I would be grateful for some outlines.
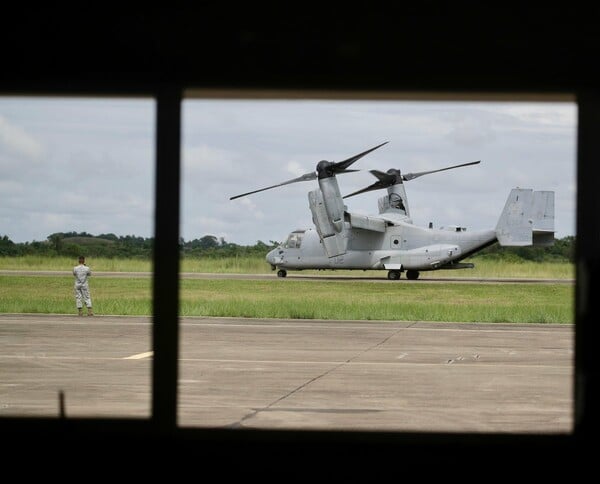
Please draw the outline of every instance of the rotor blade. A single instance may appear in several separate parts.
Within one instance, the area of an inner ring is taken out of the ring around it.
[[[381,182],[377,182],[367,187],[352,193],[342,197],[344,199],[363,193],[383,188],[385,188],[389,185],[385,185]]]
[[[377,146],[343,161],[332,164],[328,163],[334,174],[341,174],[359,171],[360,170],[351,170],[347,169],[350,165],[365,155],[388,143],[387,141]],[[267,187],[237,195],[229,198],[232,200],[245,196],[296,182],[307,181],[316,179],[318,176],[316,172],[311,172],[291,180]]]
[[[359,159],[371,152],[388,143],[389,142],[385,142],[381,144],[345,160],[335,163],[334,166],[335,172],[338,173],[344,170],[347,168]]]
[[[371,185],[367,187],[347,195],[343,197],[344,199],[363,193],[370,191],[386,188],[393,185],[396,179],[397,178],[393,175],[376,170],[370,170],[370,172],[380,180]]]
[[[230,200],[233,200],[245,196],[263,191],[293,183],[305,181],[315,180],[317,178],[317,174],[315,172],[311,172],[303,175],[299,177],[274,185],[245,193],[231,197],[230,196]]]
[[[393,184],[396,182],[396,174],[393,173],[399,173],[399,171],[395,170],[390,170],[392,173],[389,172],[387,173],[382,172],[378,170],[370,170],[371,175],[372,174],[382,182],[382,183]]]
[[[422,172],[412,173],[402,175],[402,179],[405,181],[408,181],[424,175],[443,171],[466,166],[478,164],[480,163],[480,159],[479,161],[471,162],[440,169]]]

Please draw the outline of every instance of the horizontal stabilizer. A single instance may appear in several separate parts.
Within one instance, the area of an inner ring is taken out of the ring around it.
[[[533,191],[533,198],[532,214],[533,224],[533,231],[543,233],[554,233],[554,192],[550,191]]]
[[[554,191],[534,191],[530,189],[522,189],[516,188],[511,191],[496,227],[496,233],[498,241],[502,246],[522,246],[541,245],[545,246],[552,245],[554,240]]]
[[[533,246],[552,246],[554,242],[554,192],[550,191],[535,191],[533,194]]]

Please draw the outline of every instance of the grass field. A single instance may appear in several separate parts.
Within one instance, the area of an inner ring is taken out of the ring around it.
[[[182,279],[180,283],[180,316],[248,317],[253,318],[347,319],[407,321],[419,320],[432,321],[548,323],[572,323],[574,319],[574,286],[570,284],[547,284],[439,283],[381,282],[349,280],[308,281],[276,278],[272,280],[226,280]],[[0,313],[35,313],[74,314],[73,279],[67,276],[32,276],[0,275]],[[151,278],[92,277],[90,284],[95,314],[102,315],[152,315]]]
[[[272,280],[212,280],[182,279],[180,286],[180,315],[185,316],[207,316],[275,318],[457,321],[462,322],[534,322],[573,323],[574,286],[570,284],[497,284],[468,282],[457,284],[434,282],[427,284],[402,281],[381,283],[365,280],[337,280],[309,281],[276,278]],[[29,270],[60,271],[64,275],[36,276],[0,275],[0,313],[46,313],[71,314],[75,312],[71,276],[64,276],[76,263],[70,258],[48,258],[28,256],[15,258],[0,257],[0,270]],[[91,277],[91,288],[95,313],[109,315],[151,315],[151,278],[97,278]],[[476,262],[476,269],[426,272],[421,274],[421,279],[450,277],[571,279],[575,277],[573,265],[564,263],[502,263],[483,259]],[[270,267],[262,257],[249,258],[204,259],[182,260],[180,272],[221,273],[271,273]],[[151,261],[131,259],[88,259],[92,272],[152,272]],[[302,274],[345,274],[386,279],[386,271],[303,271]]]
[[[435,271],[421,273],[421,278],[457,277],[478,278],[530,278],[553,279],[574,279],[575,275],[574,265],[569,263],[504,262],[477,258],[465,261],[475,263],[475,269]],[[181,272],[262,274],[271,272],[270,265],[266,263],[263,257],[231,257],[216,259],[209,258],[197,259],[183,259],[180,266]],[[77,261],[66,257],[58,257],[54,258],[31,256],[23,257],[0,257],[0,270],[41,270],[70,271]],[[146,260],[130,259],[87,258],[86,262],[94,271],[127,272],[148,272],[152,270],[152,263]],[[343,274],[372,276],[386,278],[386,271],[336,271],[335,274]],[[302,274],[333,274],[333,271],[303,271]]]

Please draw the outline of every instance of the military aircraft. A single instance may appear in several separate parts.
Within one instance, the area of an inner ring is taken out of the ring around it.
[[[453,225],[439,228],[415,226],[411,220],[404,182],[426,175],[481,163],[476,161],[423,172],[402,174],[399,169],[390,169],[386,172],[369,170],[378,179],[372,185],[342,197],[336,175],[359,171],[348,168],[362,157],[388,143],[388,141],[340,162],[321,160],[314,171],[281,183],[231,197],[231,200],[274,188],[298,182],[317,180],[320,187],[309,192],[308,197],[314,228],[300,229],[291,232],[286,241],[266,255],[266,260],[279,277],[285,277],[288,270],[324,269],[365,270],[388,270],[388,279],[399,280],[403,271],[410,280],[418,279],[421,271],[473,268],[474,264],[461,262],[479,251],[497,242],[503,246],[548,246],[554,243],[554,192],[517,188],[511,190],[495,228],[484,230],[468,231],[466,227]],[[367,216],[350,211],[343,200],[358,194],[386,188],[388,194],[378,199],[379,214]]]

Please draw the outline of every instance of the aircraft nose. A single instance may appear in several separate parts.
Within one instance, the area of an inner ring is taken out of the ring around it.
[[[283,262],[283,251],[281,247],[277,247],[269,252],[266,256],[266,260],[273,268]]]
[[[276,265],[275,261],[277,250],[278,249],[272,249],[266,256],[266,261],[273,266]]]

